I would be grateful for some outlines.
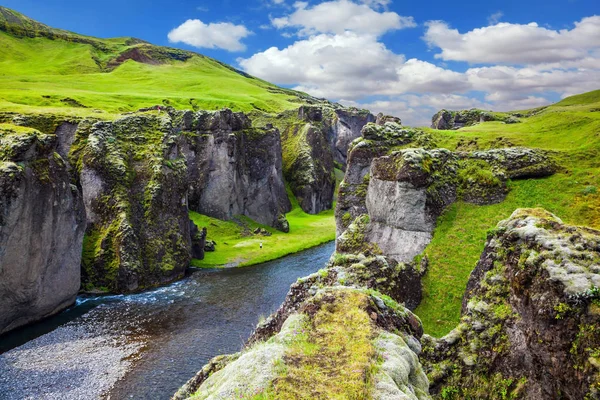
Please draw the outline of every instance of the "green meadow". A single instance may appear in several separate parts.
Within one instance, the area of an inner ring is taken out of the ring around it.
[[[543,109],[522,111],[521,114],[534,114],[528,117],[521,117],[521,123],[509,124],[498,122],[487,122],[455,131],[429,131],[434,137],[439,146],[453,150],[475,140],[481,149],[496,147],[499,138],[514,145],[546,149],[554,152],[554,157],[562,168],[556,175],[542,179],[515,180],[509,183],[510,191],[506,200],[499,204],[480,206],[460,202],[450,206],[440,218],[431,243],[424,252],[429,259],[429,270],[424,279],[424,299],[416,311],[423,322],[426,332],[434,336],[443,336],[456,326],[460,318],[461,302],[470,273],[478,261],[485,244],[487,232],[495,227],[498,221],[508,218],[517,207],[542,207],[554,213],[566,223],[600,228],[600,90],[570,97],[556,104]]]
[[[193,212],[190,213],[190,217],[199,228],[206,227],[208,232],[207,239],[217,241],[216,252],[206,252],[204,260],[192,260],[192,266],[205,268],[226,267],[239,267],[252,265],[272,260],[294,253],[331,241],[335,239],[335,227],[334,210],[327,210],[315,215],[308,214],[302,211],[293,195],[287,191],[294,208],[286,216],[290,226],[290,233],[284,233],[270,227],[259,224],[243,216],[238,216],[237,221],[223,221]],[[261,228],[271,233],[271,236],[255,235],[251,233],[257,228]],[[261,250],[260,243],[264,244]]]

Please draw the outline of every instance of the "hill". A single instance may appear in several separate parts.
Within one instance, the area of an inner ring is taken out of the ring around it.
[[[455,327],[459,320],[462,300],[470,273],[476,264],[483,249],[487,233],[500,220],[508,218],[515,209],[521,207],[541,207],[561,216],[570,224],[600,228],[600,89],[591,92],[569,97],[553,105],[536,109],[504,113],[519,118],[517,123],[493,121],[479,123],[453,131],[428,130],[437,146],[452,150],[465,151],[484,150],[501,147],[523,146],[551,150],[562,169],[556,175],[541,179],[514,180],[510,182],[510,191],[506,199],[498,204],[481,206],[460,202],[451,205],[439,219],[432,242],[424,252],[429,261],[429,270],[423,280],[424,292],[423,301],[415,313],[422,318],[426,332],[439,337]]]
[[[281,88],[246,74],[211,58],[192,52],[153,45],[142,40],[128,37],[107,39],[99,39],[49,27],[8,8],[0,7],[0,110],[22,112],[48,112],[110,119],[116,114],[133,111],[158,104],[170,105],[177,109],[214,110],[228,107],[235,111],[253,111],[280,112],[316,100],[305,94]]]

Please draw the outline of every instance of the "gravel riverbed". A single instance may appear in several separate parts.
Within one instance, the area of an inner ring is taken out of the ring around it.
[[[55,400],[78,400],[105,399],[108,391],[126,372],[144,345],[143,337],[132,338],[132,332],[119,331],[118,327],[96,320],[94,314],[102,312],[102,306],[88,313],[83,319],[62,326],[51,332],[5,353],[0,356],[0,399],[5,400]]]

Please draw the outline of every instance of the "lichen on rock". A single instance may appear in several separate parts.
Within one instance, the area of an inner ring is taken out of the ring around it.
[[[463,315],[457,328],[440,340],[424,336],[424,364],[432,385],[432,392],[441,398],[476,398],[487,394],[488,398],[564,398],[592,399],[600,397],[600,372],[596,360],[600,351],[600,337],[598,333],[600,293],[597,288],[600,277],[600,232],[591,229],[566,225],[557,217],[543,209],[518,209],[508,219],[499,223],[496,229],[490,233],[484,252],[471,275],[463,301]]]

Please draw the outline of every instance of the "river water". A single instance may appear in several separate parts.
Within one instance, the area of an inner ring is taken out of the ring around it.
[[[265,317],[277,309],[284,299],[291,285],[297,278],[308,275],[323,267],[334,250],[334,242],[277,260],[251,267],[219,270],[197,270],[184,279],[168,286],[139,294],[78,299],[78,305],[57,316],[0,338],[0,360],[0,375],[4,367],[7,377],[4,382],[0,379],[0,399],[3,391],[24,398],[60,398],[66,400],[90,392],[89,387],[77,392],[77,386],[91,385],[83,378],[72,378],[61,373],[58,363],[73,365],[73,350],[65,349],[70,354],[63,356],[58,350],[53,352],[57,361],[48,367],[54,369],[36,380],[54,379],[71,381],[68,386],[63,382],[45,382],[45,386],[55,387],[53,395],[40,395],[38,391],[25,387],[28,381],[19,379],[19,373],[26,374],[27,366],[14,367],[19,363],[27,365],[27,352],[37,352],[38,358],[50,342],[54,346],[61,330],[71,332],[102,330],[109,338],[110,345],[130,349],[122,353],[127,355],[127,371],[123,377],[113,385],[108,394],[109,399],[167,399],[214,356],[239,351],[261,317]],[[92,350],[84,361],[74,359],[85,364],[95,363]],[[96,374],[101,370],[101,360],[97,357]],[[87,350],[77,350],[83,355]]]

